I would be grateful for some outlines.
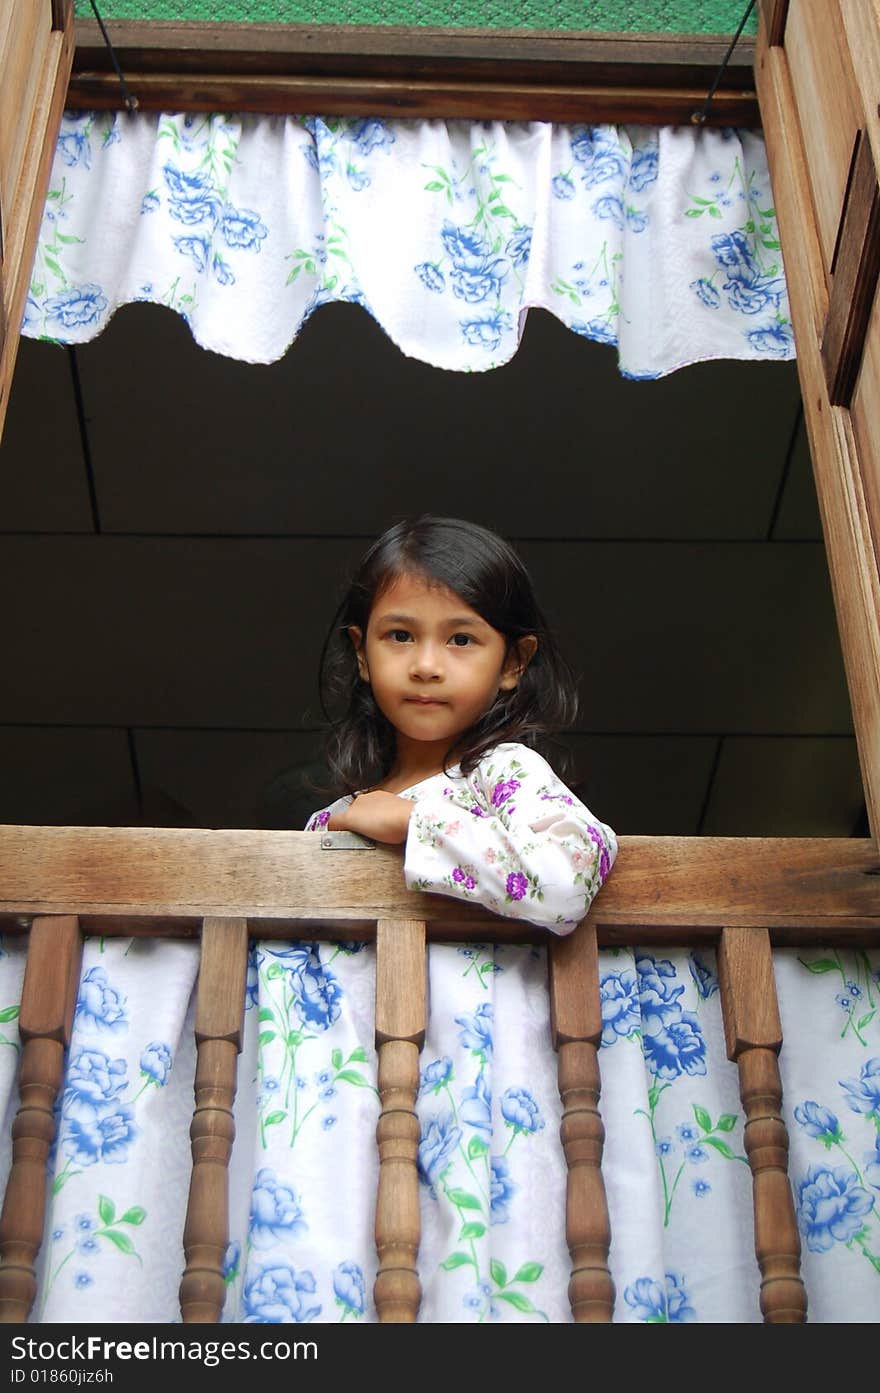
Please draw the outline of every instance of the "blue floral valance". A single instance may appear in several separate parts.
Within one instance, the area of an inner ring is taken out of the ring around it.
[[[755,132],[674,128],[237,116],[66,113],[62,122],[23,325],[25,335],[79,344],[97,335],[120,304],[144,300],[167,305],[185,317],[199,345],[251,363],[281,358],[312,311],[332,299],[361,303],[406,354],[438,367],[462,371],[489,370],[514,356],[530,306],[548,309],[576,334],[617,347],[623,374],[654,378],[701,359],[792,359],[794,346],[763,139]]]

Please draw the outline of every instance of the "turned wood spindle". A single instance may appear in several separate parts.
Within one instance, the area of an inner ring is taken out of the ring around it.
[[[755,1252],[761,1274],[760,1307],[766,1323],[797,1323],[806,1321],[807,1298],[800,1272],[800,1242],[788,1173],[789,1136],[782,1116],[782,1086],[777,1057],[782,1038],[769,934],[763,927],[723,928],[718,950],[718,971],[727,1053],[738,1064],[741,1098],[745,1114],[744,1142],[753,1178]]]
[[[424,1042],[426,1017],[426,966],[424,921],[378,921],[376,936],[376,996],[375,1037],[378,1054],[378,1081],[381,1109],[376,1131],[379,1159],[379,1172],[375,1220],[375,1237],[379,1266],[373,1293],[380,1323],[415,1323],[421,1299],[417,1260],[420,1237],[419,1187],[417,1165],[420,1130],[415,1108],[419,1085],[419,1054]]]
[[[0,1218],[0,1323],[26,1322],[36,1294],[35,1258],[42,1243],[46,1197],[46,1163],[55,1132],[53,1109],[63,1082],[65,1050],[69,1044],[79,982],[82,944],[76,916],[40,917],[31,926],[19,1018],[19,1034],[23,1046],[19,1074],[20,1103],[12,1130],[13,1141],[12,1164]]]
[[[558,1055],[558,1087],[563,1106],[560,1134],[567,1167],[566,1238],[572,1262],[568,1294],[575,1323],[606,1323],[612,1320],[615,1292],[608,1265],[611,1230],[601,1166],[605,1133],[598,1107],[601,1085],[598,1052],[602,1031],[596,929],[585,920],[569,935],[551,940],[548,951],[550,979],[551,1040]]]
[[[237,1086],[237,1056],[241,1049],[248,947],[246,918],[205,918],[202,929],[195,1026],[197,1058],[194,1088],[195,1106],[190,1132],[193,1162],[183,1240],[186,1265],[179,1292],[182,1320],[186,1323],[219,1323],[225,1297],[223,1263],[229,1239],[228,1206],[228,1168],[235,1132],[232,1108]]]

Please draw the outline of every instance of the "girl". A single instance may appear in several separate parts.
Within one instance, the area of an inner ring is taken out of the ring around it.
[[[321,660],[322,695],[331,721],[327,759],[341,796],[309,820],[309,829],[348,829],[386,843],[404,844],[406,885],[457,897],[565,934],[582,918],[615,859],[615,835],[573,796],[534,747],[539,737],[575,715],[574,686],[534,599],[529,576],[511,548],[493,533],[463,520],[426,516],[391,527],[366,553],[331,627]],[[564,1226],[566,1175],[558,1134],[560,1107],[555,1059],[550,1048],[546,960],[542,947],[476,945],[429,947],[429,1020],[421,1058],[419,1171],[423,1186],[419,1261],[422,1321],[571,1321],[567,1292],[571,1266]],[[242,1086],[236,1106],[237,1148],[253,1147],[253,1186],[233,1200],[241,1259],[230,1287],[228,1320],[374,1320],[377,1064],[374,1050],[375,958],[362,944],[257,944],[244,1059],[255,1059],[253,1098]]]
[[[615,834],[567,790],[535,747],[539,736],[570,723],[576,711],[574,684],[537,605],[528,573],[512,548],[495,534],[471,522],[428,515],[394,525],[369,548],[331,627],[322,658],[322,694],[326,710],[342,707],[331,728],[327,761],[344,795],[311,818],[308,829],[350,830],[386,843],[405,843],[404,871],[407,887],[475,901],[495,912],[567,934],[577,925],[610,871],[617,849]]]

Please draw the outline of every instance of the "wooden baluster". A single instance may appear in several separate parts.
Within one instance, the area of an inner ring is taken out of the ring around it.
[[[80,975],[81,937],[76,916],[36,917],[31,926],[19,1019],[19,1032],[23,1046],[19,1076],[20,1105],[12,1128],[13,1143],[12,1164],[0,1218],[0,1323],[26,1322],[36,1294],[35,1260],[42,1241],[46,1198],[46,1163],[55,1132],[53,1110],[63,1079],[65,1050],[69,1043]]]
[[[558,1054],[558,1086],[564,1109],[560,1132],[567,1168],[566,1237],[573,1264],[568,1293],[575,1323],[611,1322],[615,1293],[608,1265],[611,1230],[601,1166],[605,1133],[598,1107],[601,1087],[598,1053],[602,1031],[596,929],[585,920],[571,935],[552,939],[549,946],[551,1041]]]
[[[203,923],[195,1025],[197,1060],[195,1079],[195,1108],[190,1130],[193,1163],[183,1241],[187,1265],[178,1291],[182,1318],[185,1323],[219,1323],[225,1296],[223,1264],[228,1242],[228,1168],[235,1131],[232,1109],[237,1084],[237,1056],[241,1048],[247,965],[247,920],[235,918],[206,918]]]
[[[718,971],[728,1058],[738,1063],[741,1097],[746,1118],[744,1140],[753,1178],[755,1249],[761,1275],[760,1307],[766,1323],[794,1323],[806,1321],[807,1298],[800,1272],[800,1243],[788,1173],[788,1133],[781,1114],[782,1088],[777,1057],[782,1041],[769,935],[765,928],[723,928],[718,951]]]
[[[375,1240],[380,1265],[374,1286],[374,1298],[380,1322],[415,1323],[421,1297],[417,1260],[420,1237],[419,1189],[417,1164],[420,1129],[415,1107],[419,1084],[419,1053],[424,1042],[426,1015],[425,925],[422,921],[378,921],[376,939],[376,998],[375,1037],[378,1054],[378,1079],[381,1107],[376,1134],[380,1161],[375,1220]]]

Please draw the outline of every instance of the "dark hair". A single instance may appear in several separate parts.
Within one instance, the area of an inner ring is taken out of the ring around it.
[[[348,794],[374,786],[389,774],[395,755],[395,730],[376,705],[370,685],[361,679],[348,629],[355,625],[365,634],[372,607],[383,590],[403,575],[417,576],[452,590],[512,645],[529,633],[537,636],[538,649],[511,692],[501,691],[487,713],[458,739],[454,751],[465,775],[471,772],[483,755],[499,743],[516,740],[538,749],[541,736],[572,724],[578,708],[574,676],[563,658],[536,601],[528,572],[512,547],[494,532],[468,521],[426,514],[399,522],[382,534],[367,550],[334,617],[322,650],[319,679],[322,706],[329,723],[325,757],[334,783]]]

